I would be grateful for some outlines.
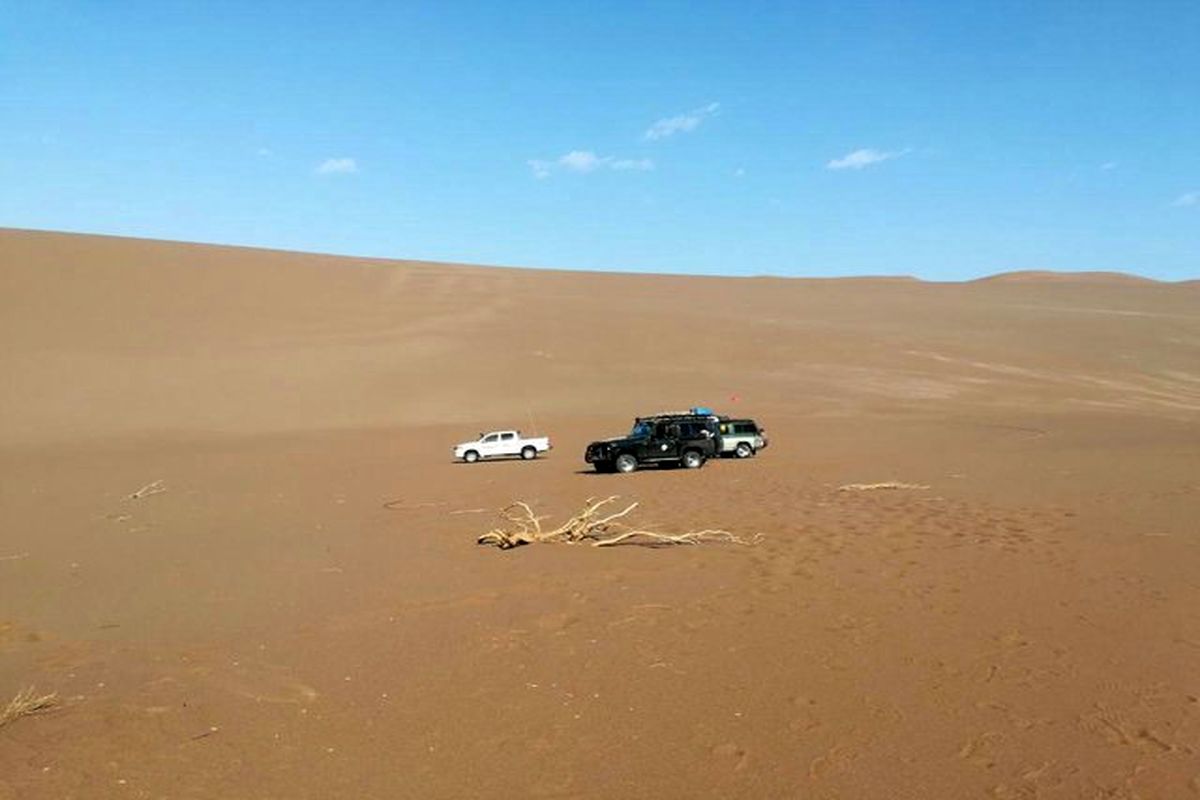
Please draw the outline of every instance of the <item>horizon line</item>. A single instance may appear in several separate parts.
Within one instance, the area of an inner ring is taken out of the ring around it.
[[[1080,270],[1040,268],[1017,268],[968,278],[935,280],[908,273],[863,273],[832,275],[786,274],[766,272],[750,274],[682,272],[633,268],[593,268],[470,262],[411,257],[383,256],[358,253],[303,250],[265,245],[137,236],[82,230],[27,228],[0,225],[0,233],[11,232],[108,239],[199,247],[226,248],[285,254],[396,263],[418,263],[442,266],[589,274],[650,276],[748,280],[774,279],[783,280],[881,280],[904,281],[929,284],[963,284],[1008,278],[1046,276],[1107,278],[1168,286],[1200,283],[1200,276],[1175,280],[1163,280],[1138,273],[1119,270]]]

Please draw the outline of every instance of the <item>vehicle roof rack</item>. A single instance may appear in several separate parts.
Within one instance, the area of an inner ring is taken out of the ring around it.
[[[694,408],[686,410],[663,411],[644,415],[640,415],[635,418],[639,420],[666,417],[687,417],[718,418],[714,412],[705,408]]]

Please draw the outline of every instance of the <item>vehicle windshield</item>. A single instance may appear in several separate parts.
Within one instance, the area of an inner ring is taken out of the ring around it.
[[[647,422],[638,420],[634,425],[630,433],[630,438],[640,438],[650,436],[652,429],[651,424]]]

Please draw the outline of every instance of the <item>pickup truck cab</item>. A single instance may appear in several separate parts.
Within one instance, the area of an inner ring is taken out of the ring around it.
[[[454,457],[468,463],[473,463],[482,459],[507,458],[519,457],[524,460],[532,460],[542,453],[551,450],[552,446],[548,437],[525,438],[517,430],[506,430],[486,433],[480,433],[477,440],[457,444],[454,448]]]

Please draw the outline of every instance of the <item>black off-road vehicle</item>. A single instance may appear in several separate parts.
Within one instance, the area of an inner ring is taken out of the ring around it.
[[[593,466],[597,472],[631,472],[643,465],[650,464],[680,465],[690,469],[701,467],[707,459],[718,455],[721,449],[720,424],[716,415],[685,412],[681,413],[666,413],[637,418],[629,436],[590,443],[585,452],[585,461]]]

